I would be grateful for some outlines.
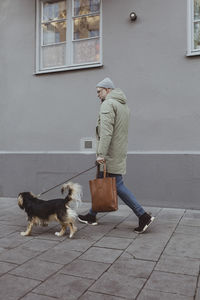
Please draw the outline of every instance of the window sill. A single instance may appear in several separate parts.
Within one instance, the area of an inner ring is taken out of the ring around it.
[[[200,55],[200,51],[189,52],[189,50],[186,54],[187,57],[195,56],[199,56]]]
[[[36,75],[37,75],[49,73],[64,72],[69,71],[85,69],[92,68],[102,67],[104,65],[101,63],[96,63],[96,64],[80,65],[68,67],[56,68],[52,68],[41,70],[35,70],[37,71],[33,74]]]

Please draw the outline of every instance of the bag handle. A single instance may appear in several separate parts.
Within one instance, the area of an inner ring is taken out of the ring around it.
[[[106,178],[106,162],[104,162],[103,165],[103,178]],[[97,179],[100,171],[100,164],[98,164],[97,167],[97,173],[96,177]]]
[[[103,168],[104,172],[103,170],[104,174],[103,177],[106,178],[106,162],[104,160]]]

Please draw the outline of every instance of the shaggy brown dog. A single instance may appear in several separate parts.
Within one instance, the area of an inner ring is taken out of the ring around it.
[[[73,236],[77,229],[75,225],[75,221],[77,216],[76,210],[69,207],[69,204],[72,200],[77,206],[81,201],[82,190],[80,185],[75,183],[70,182],[63,185],[61,191],[63,194],[65,190],[68,190],[68,196],[64,199],[54,199],[46,201],[38,199],[35,195],[29,192],[23,192],[18,195],[18,204],[20,208],[24,210],[27,214],[28,220],[28,224],[27,228],[25,232],[21,232],[21,235],[26,236],[30,235],[33,225],[44,225],[48,224],[48,222],[52,221],[56,221],[61,224],[61,228],[60,232],[55,232],[55,235],[60,236],[64,235],[68,226],[70,230],[70,238]]]

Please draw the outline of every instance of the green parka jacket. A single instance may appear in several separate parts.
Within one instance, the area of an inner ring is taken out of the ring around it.
[[[104,101],[101,105],[99,116],[96,129],[97,147],[96,151],[97,157],[101,157],[105,158],[107,167],[107,172],[115,174],[126,174],[126,159],[127,155],[128,135],[128,131],[130,111],[127,105],[127,100],[125,95],[121,89],[117,88],[109,93]]]

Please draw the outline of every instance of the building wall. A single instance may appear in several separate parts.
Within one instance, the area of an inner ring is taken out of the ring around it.
[[[152,153],[146,154],[138,153],[133,154],[129,153],[127,163],[127,175],[124,179],[126,184],[134,193],[139,202],[146,206],[154,206],[199,209],[199,200],[200,188],[199,184],[200,176],[200,170],[199,166],[200,160],[200,156],[195,154],[160,154]],[[95,154],[80,154],[79,152],[69,153],[47,153],[8,153],[0,155],[0,168],[1,172],[0,193],[1,196],[17,197],[18,193],[25,191],[31,191],[37,195],[73,177],[79,173],[89,168],[94,166]],[[96,172],[95,168],[83,174],[72,181],[77,182],[83,186],[83,201],[90,201],[89,180],[95,178]],[[60,197],[61,185],[41,197],[47,199],[54,197]]]
[[[130,125],[129,140],[128,172],[126,180],[130,187],[134,187],[135,193],[144,204],[153,205],[167,205],[166,199],[172,199],[175,206],[191,206],[191,200],[198,207],[198,192],[200,142],[199,135],[200,120],[199,87],[199,75],[200,57],[186,58],[186,1],[160,0],[103,0],[103,67],[97,68],[39,75],[35,75],[35,0],[1,0],[0,5],[0,91],[0,173],[1,181],[0,196],[14,196],[21,189],[41,190],[52,182],[59,182],[63,171],[58,171],[58,166],[65,169],[64,174],[73,173],[77,160],[80,164],[75,170],[86,168],[81,157],[89,157],[88,165],[94,158],[94,154],[83,156],[80,151],[80,138],[85,137],[94,137],[94,130],[99,107],[99,101],[96,96],[95,84],[106,76],[111,77],[116,85],[125,91],[132,114]],[[38,158],[43,171],[52,176],[40,176],[34,165]],[[136,22],[130,23],[129,16],[130,11],[135,11],[139,17]],[[10,182],[9,178],[13,178],[13,173],[18,177]],[[53,163],[49,158],[49,151],[53,156]],[[169,171],[177,166],[175,173]],[[195,175],[191,171],[195,165]],[[187,185],[187,193],[183,192]],[[159,189],[157,182],[159,178]]]

